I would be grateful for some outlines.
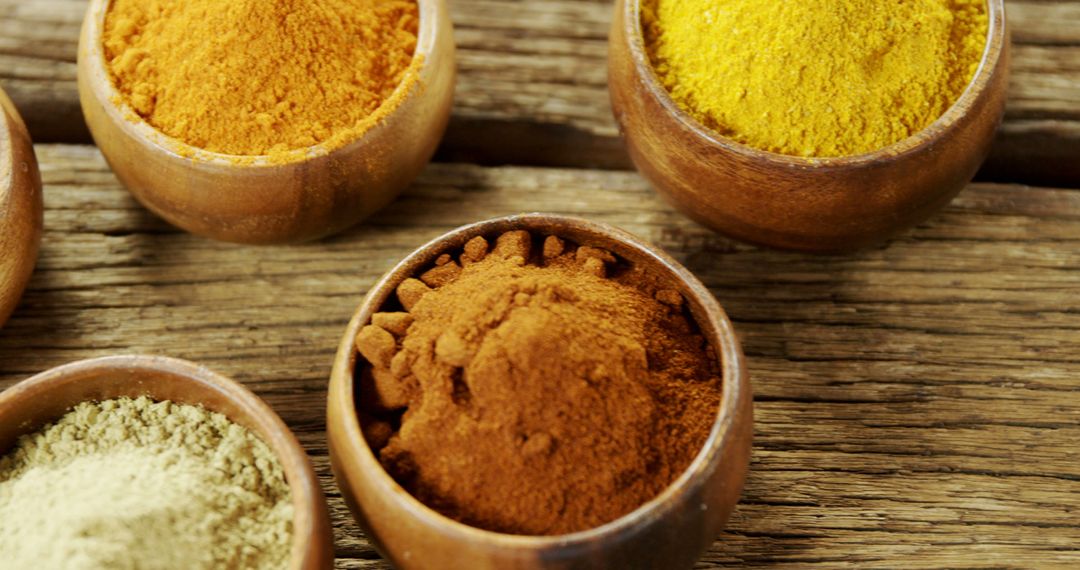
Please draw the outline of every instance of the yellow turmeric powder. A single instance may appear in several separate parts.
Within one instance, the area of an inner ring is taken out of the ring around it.
[[[848,0],[833,2],[758,0],[642,0],[642,27],[651,64],[675,101],[704,125],[743,144],[776,153],[802,156],[829,157],[866,153],[888,146],[924,129],[944,113],[962,93],[976,72],[986,41],[988,22],[985,0]]]
[[[403,81],[411,81],[419,15],[416,0],[113,0],[105,21],[104,44],[107,67],[122,99],[141,117],[163,133],[200,149],[234,155],[278,155],[320,144],[327,150],[346,144],[371,126],[389,109],[380,109]]]

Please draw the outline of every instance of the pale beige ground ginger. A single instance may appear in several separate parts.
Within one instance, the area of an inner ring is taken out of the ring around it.
[[[82,403],[54,424],[20,439],[14,450],[0,460],[0,563],[5,568],[183,570],[200,569],[267,569],[287,567],[291,543],[293,507],[280,464],[267,445],[249,431],[218,414],[199,407],[141,398]]]

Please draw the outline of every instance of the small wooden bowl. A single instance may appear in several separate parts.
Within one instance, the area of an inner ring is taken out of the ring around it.
[[[490,220],[456,229],[419,248],[386,274],[370,291],[345,331],[336,357],[329,386],[328,429],[331,460],[338,484],[357,521],[395,568],[413,570],[642,568],[689,569],[717,536],[739,498],[748,469],[752,431],[751,392],[740,346],[729,320],[712,295],[696,278],[671,258],[624,231],[579,219],[541,214],[530,214]],[[540,235],[556,235],[575,242],[603,248],[670,281],[681,291],[699,327],[721,359],[723,397],[711,432],[703,448],[687,470],[660,495],[621,518],[587,531],[555,536],[519,536],[481,530],[447,518],[418,501],[387,474],[366,442],[357,416],[355,374],[357,359],[353,342],[357,332],[393,295],[398,283],[428,267],[444,252],[459,251],[470,238],[521,229]]]
[[[0,327],[4,324],[16,306],[29,280],[38,256],[43,224],[43,202],[41,178],[31,140],[24,124],[13,104],[4,92],[0,89]]]
[[[142,396],[192,405],[202,405],[253,431],[274,451],[281,463],[292,494],[295,513],[290,570],[321,570],[333,567],[333,547],[327,505],[310,461],[293,434],[269,406],[241,384],[187,361],[155,356],[114,356],[80,361],[54,368],[17,384],[0,394],[0,454],[8,452],[20,435],[30,433],[58,419],[80,402]]]
[[[120,97],[107,71],[101,41],[109,0],[91,0],[83,25],[78,54],[78,84],[82,108],[93,138],[120,180],[143,205],[169,222],[193,233],[225,241],[261,244],[312,240],[343,230],[388,204],[410,183],[430,159],[446,127],[452,102],[455,77],[454,41],[444,0],[418,0],[420,19],[414,66],[418,66],[418,80],[402,84],[391,98],[401,97],[397,107],[354,141],[328,152],[318,146],[293,152],[288,163],[273,162],[264,157],[240,157],[204,151],[162,133],[141,119]]]
[[[700,124],[674,102],[653,71],[644,44],[639,14],[640,0],[618,0],[609,41],[609,89],[614,112],[635,165],[661,194],[688,216],[714,230],[745,241],[780,248],[823,252],[849,250],[878,243],[924,220],[944,206],[970,181],[987,154],[1003,113],[1008,81],[1009,44],[1003,0],[988,0],[990,22],[987,45],[973,81],[950,109],[926,129],[900,142],[871,153],[837,158],[803,158],[770,153],[739,144]]]

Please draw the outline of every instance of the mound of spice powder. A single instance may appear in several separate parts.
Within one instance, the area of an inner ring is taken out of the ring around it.
[[[322,144],[329,150],[353,140],[391,109],[380,109],[400,83],[414,76],[409,71],[417,43],[418,9],[415,0],[112,0],[105,21],[103,40],[108,70],[122,98],[145,120],[160,131],[195,147],[224,154],[279,156],[287,151]]]
[[[290,556],[293,510],[290,491],[277,458],[265,444],[245,428],[200,407],[142,398],[84,402],[53,424],[19,439],[14,449],[0,460],[0,566],[5,568],[67,570],[122,568],[177,570],[236,568],[263,570],[286,568]]]
[[[623,516],[657,495],[685,470],[702,447],[714,421],[720,400],[720,370],[715,356],[693,323],[677,291],[603,249],[574,245],[551,235],[537,245],[525,230],[499,235],[493,246],[481,236],[470,241],[457,259],[445,253],[433,268],[400,284],[396,294],[404,311],[377,313],[356,338],[356,347],[372,366],[361,367],[359,406],[365,435],[388,472],[418,499],[447,516],[476,527],[513,534],[546,535],[586,530]]]
[[[642,26],[651,63],[675,101],[703,124],[746,145],[783,154],[822,157],[851,155],[874,151],[901,140],[929,126],[955,102],[973,78],[986,43],[988,20],[986,0],[847,0],[839,2],[752,0],[642,0]]]

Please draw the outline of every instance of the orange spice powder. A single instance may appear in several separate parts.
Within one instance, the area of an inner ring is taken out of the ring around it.
[[[107,67],[120,96],[140,117],[165,134],[197,148],[230,155],[276,155],[320,144],[329,151],[354,139],[375,123],[373,115],[403,81],[410,81],[418,30],[418,7],[414,0],[113,0],[106,18],[103,41]]]

